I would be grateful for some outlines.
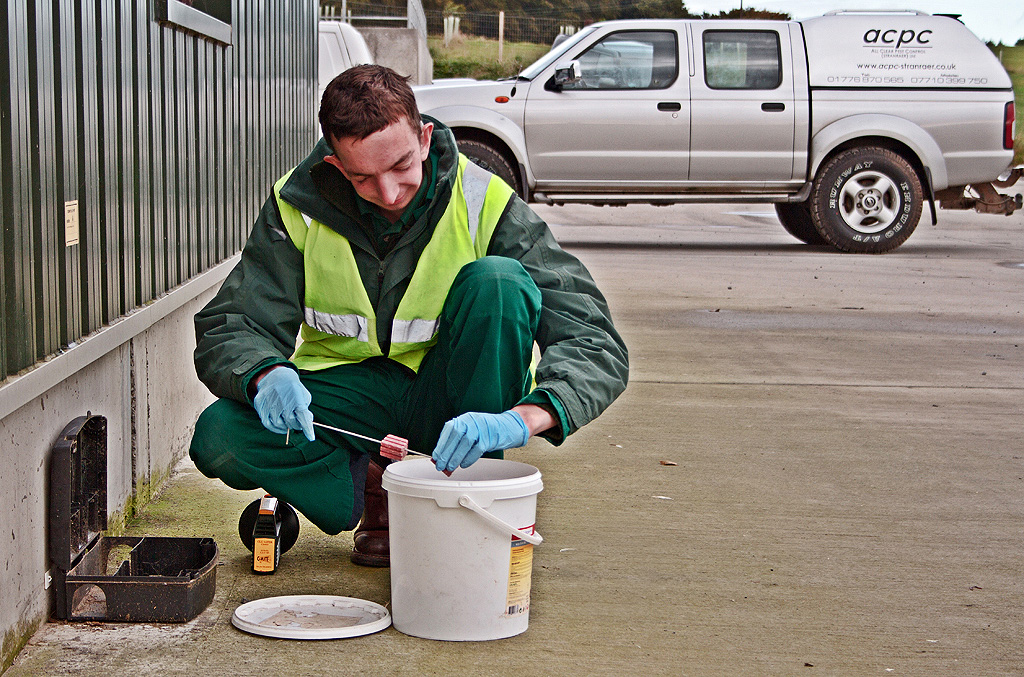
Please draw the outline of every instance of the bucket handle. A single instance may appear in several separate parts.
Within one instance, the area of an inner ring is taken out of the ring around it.
[[[461,495],[458,500],[459,505],[472,511],[494,526],[509,534],[525,541],[533,545],[540,545],[543,539],[539,533],[530,534],[512,526],[488,511],[475,502],[469,495]]]

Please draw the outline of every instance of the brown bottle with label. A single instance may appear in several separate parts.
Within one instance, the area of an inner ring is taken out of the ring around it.
[[[273,574],[276,570],[281,552],[281,544],[280,540],[281,522],[277,515],[278,499],[267,494],[261,501],[253,532],[254,541],[253,548],[253,572],[257,574]]]

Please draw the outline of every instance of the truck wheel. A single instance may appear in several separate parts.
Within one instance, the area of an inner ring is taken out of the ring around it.
[[[923,190],[916,172],[905,158],[889,150],[873,147],[865,147],[844,151],[827,162],[814,181],[810,211],[816,228],[826,242],[843,251],[866,253],[883,253],[894,249],[903,243],[917,226],[922,212]]]
[[[776,203],[775,208],[777,215],[785,230],[800,241],[810,245],[823,245],[827,243],[817,230],[813,222],[808,204],[804,203]]]
[[[504,156],[486,144],[475,140],[456,140],[459,151],[467,156],[471,161],[502,179],[522,197],[522,190],[516,174],[518,174]]]

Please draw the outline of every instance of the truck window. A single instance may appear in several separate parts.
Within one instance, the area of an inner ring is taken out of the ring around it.
[[[676,80],[678,73],[678,51],[675,31],[623,31],[610,34],[577,57],[580,64],[581,77],[579,81],[565,84],[564,90],[625,89],[663,89],[668,87]]]
[[[773,31],[734,31],[716,30],[703,33],[705,82],[710,89],[776,89],[782,82],[780,42],[778,34]]]

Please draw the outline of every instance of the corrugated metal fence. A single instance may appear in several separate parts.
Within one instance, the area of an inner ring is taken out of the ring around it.
[[[230,3],[230,45],[162,20],[169,10],[197,11],[174,0],[3,0],[0,33],[8,38],[0,52],[0,233],[0,381],[32,365],[211,267],[240,249],[272,182],[302,158],[316,138],[315,118],[317,7],[316,1],[222,0],[221,17]],[[76,208],[79,227],[76,245],[73,226]]]

